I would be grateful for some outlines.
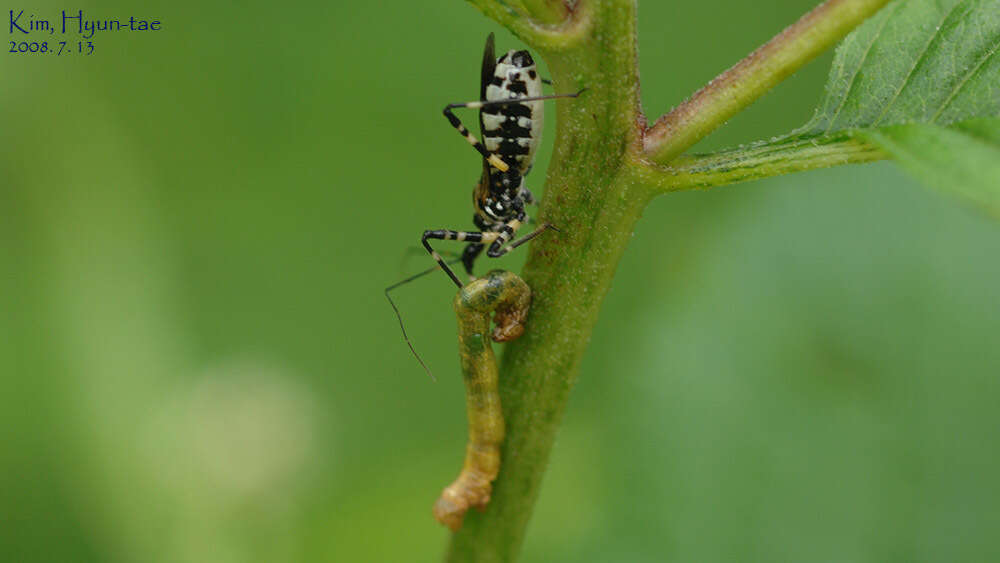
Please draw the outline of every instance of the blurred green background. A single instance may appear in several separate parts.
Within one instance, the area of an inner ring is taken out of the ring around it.
[[[413,249],[423,228],[468,227],[479,161],[439,114],[444,103],[475,98],[483,37],[496,30],[500,50],[520,43],[462,1],[443,2],[229,3],[35,3],[17,8],[55,21],[64,7],[97,18],[143,17],[164,22],[160,33],[97,35],[91,56],[0,55],[0,458],[0,558],[5,561],[106,562],[437,561],[448,535],[430,516],[431,503],[460,468],[466,429],[448,282],[438,274],[397,293],[413,339],[440,381],[433,385],[408,353],[381,288],[431,263]],[[583,364],[524,548],[522,561],[981,561],[1000,558],[998,455],[1000,227],[975,211],[921,187],[886,163],[810,173],[658,199],[648,209],[625,256]],[[646,112],[654,118],[813,6],[809,0],[711,1],[643,3],[639,14],[642,89]],[[806,122],[823,88],[829,53],[697,147],[704,151],[778,134]],[[531,186],[540,192],[552,140],[553,120]],[[516,271],[525,256],[512,255],[498,264]]]

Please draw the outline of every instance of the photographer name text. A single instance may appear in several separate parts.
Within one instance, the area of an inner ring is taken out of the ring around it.
[[[116,32],[139,32],[160,31],[162,27],[162,22],[158,20],[137,18],[133,16],[128,19],[91,19],[85,16],[83,10],[78,10],[74,13],[63,10],[60,17],[56,21],[40,18],[32,14],[27,14],[22,10],[9,10],[9,34],[29,35],[34,33],[51,34],[60,33],[64,35],[71,34],[76,34],[85,39],[92,39],[97,33]]]
[[[8,10],[8,27],[10,48],[8,53],[25,55],[42,54],[69,55],[74,53],[89,55],[95,51],[95,37],[100,38],[127,33],[157,32],[163,30],[163,24],[160,20],[135,17],[105,19],[88,17],[83,10],[70,11],[62,10],[58,18],[48,19],[23,11],[25,10]],[[46,38],[57,34],[56,38],[49,42]]]

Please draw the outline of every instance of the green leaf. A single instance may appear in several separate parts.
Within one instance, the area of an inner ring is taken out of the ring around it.
[[[906,170],[932,185],[968,198],[984,206],[993,214],[1000,218],[1000,118],[982,118],[954,124],[949,127],[930,124],[913,124],[893,126],[865,131],[858,133],[861,137],[882,148]]]
[[[960,194],[1000,216],[1000,112],[1000,0],[895,0],[847,36],[837,50],[825,93],[812,119],[803,127],[782,137],[708,155],[694,155],[675,159],[662,188],[666,190],[706,187],[834,165],[891,158],[920,180],[943,191]]]
[[[896,0],[848,36],[838,49],[827,86],[827,91],[816,115],[802,132],[821,133],[908,123],[926,123],[947,124],[975,117],[1000,116],[1000,0]]]
[[[969,119],[1000,116],[1000,0],[896,0],[848,36],[837,51],[824,98],[811,122],[795,133],[825,137],[846,133],[869,142],[882,149],[915,177],[939,189],[960,193],[998,212],[1000,176],[1000,121],[993,119]]]

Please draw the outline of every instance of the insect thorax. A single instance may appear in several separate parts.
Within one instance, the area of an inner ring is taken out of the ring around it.
[[[522,175],[527,174],[533,163],[534,156],[540,140],[543,126],[543,101],[531,101],[488,107],[481,109],[484,143],[489,152],[497,154],[509,165],[518,169]],[[536,97],[542,94],[542,84],[533,60],[527,51],[511,50],[497,60],[492,80],[486,89],[485,101],[495,101],[525,97]]]
[[[488,172],[484,174],[474,193],[474,203],[477,214],[482,220],[482,227],[492,231],[494,227],[499,227],[511,220],[523,217],[525,200],[523,195],[525,191],[523,177],[516,167],[511,167],[508,171],[504,172],[491,167],[487,167]]]

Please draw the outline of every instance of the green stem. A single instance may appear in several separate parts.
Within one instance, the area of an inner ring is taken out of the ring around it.
[[[503,25],[528,44],[537,49],[556,51],[571,48],[585,37],[589,28],[591,2],[581,1],[576,4],[573,10],[568,10],[555,21],[552,9],[542,5],[550,3],[546,0],[526,0],[514,5],[495,0],[467,0],[487,16]],[[533,21],[528,15],[535,17],[538,21]],[[519,7],[524,13],[519,12]]]
[[[703,189],[735,183],[839,165],[871,162],[887,158],[886,153],[872,144],[844,135],[833,137],[788,138],[777,141],[705,155],[682,156],[672,161],[670,166],[660,166],[648,163],[642,163],[634,169],[637,181],[653,187],[661,192]]]
[[[569,12],[568,8],[563,0],[522,0],[529,15],[536,21],[543,24],[557,24],[565,20]]]
[[[644,149],[649,160],[661,163],[667,163],[710,133],[772,88],[840,40],[849,32],[885,5],[890,0],[827,0],[735,65],[714,79],[684,102],[657,121],[644,137]]]
[[[653,192],[633,183],[624,166],[639,149],[638,79],[635,44],[635,5],[633,0],[608,0],[589,4],[591,25],[589,36],[571,48],[555,49],[536,48],[548,63],[556,91],[575,91],[585,86],[589,89],[576,99],[557,102],[557,135],[539,219],[556,225],[561,232],[546,234],[532,243],[523,277],[532,289],[533,303],[525,334],[504,351],[499,391],[508,433],[501,452],[502,463],[491,501],[483,513],[468,513],[462,528],[453,537],[447,560],[485,562],[514,560],[518,554],[567,400],[603,300],[634,225]]]
[[[724,84],[711,84],[647,133],[644,145],[637,65],[635,0],[578,0],[561,25],[545,26],[532,22],[507,4],[494,0],[468,0],[513,31],[547,60],[557,93],[587,89],[578,98],[556,101],[557,133],[539,219],[560,229],[533,241],[522,277],[532,290],[533,301],[524,336],[507,346],[500,372],[500,397],[507,429],[492,497],[484,512],[467,514],[462,528],[453,535],[446,560],[453,562],[506,562],[517,557],[562,416],[584,352],[619,261],[645,205],[659,192],[721,183],[792,170],[876,158],[869,147],[849,139],[831,139],[822,150],[799,143],[689,159],[673,169],[651,165],[673,157],[859,23],[888,0],[830,0],[724,76]],[[526,11],[540,2],[520,0],[518,5]]]

